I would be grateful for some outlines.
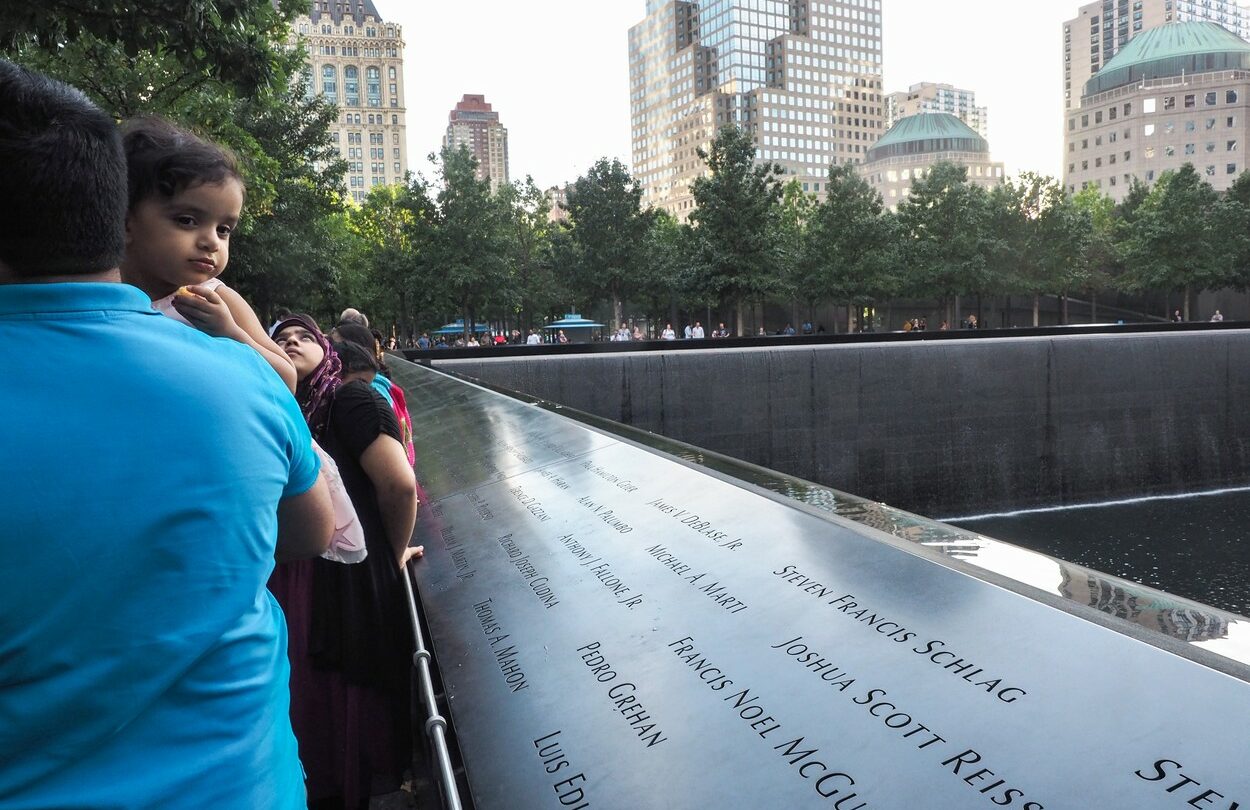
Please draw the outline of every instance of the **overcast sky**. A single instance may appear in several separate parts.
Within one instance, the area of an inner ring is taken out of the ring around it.
[[[645,0],[463,0],[457,3],[403,0],[374,0],[382,16],[403,25],[410,167],[431,176],[425,156],[439,149],[450,109],[466,93],[484,93],[509,131],[510,170],[513,180],[529,175],[543,188],[577,179],[601,156],[630,162],[628,90],[627,30],[645,17]],[[994,158],[1005,162],[1009,174],[1030,170],[1058,176],[1061,170],[1062,128],[1061,25],[1078,11],[1078,0],[883,0],[885,90],[894,92],[920,81],[945,82],[976,91],[978,104],[989,108],[990,144]]]

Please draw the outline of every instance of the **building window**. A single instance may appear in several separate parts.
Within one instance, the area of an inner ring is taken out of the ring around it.
[[[1074,152],[1075,150],[1075,142],[1069,142],[1069,152]]]
[[[1238,94],[1236,90],[1231,89],[1226,91],[1226,103],[1231,104],[1235,104],[1238,100]]]
[[[337,77],[335,68],[331,65],[326,65],[322,67],[322,89],[323,95],[333,103],[338,104],[337,85]]]
[[[1152,114],[1156,112],[1156,99],[1154,98],[1143,99],[1143,113],[1148,114]]]
[[[388,67],[388,78],[391,80],[395,80],[397,77],[397,69],[393,66]]]
[[[1109,120],[1116,120],[1117,116],[1117,108],[1113,106],[1108,110],[1108,114]]]
[[[1215,128],[1216,124],[1216,120],[1214,117],[1206,119],[1206,129],[1211,130]]]
[[[1166,111],[1175,109],[1175,96],[1168,96],[1164,98],[1164,102],[1163,109]]]
[[[1082,139],[1081,146],[1082,150],[1088,149],[1088,139]]]
[[[1089,126],[1089,117],[1087,113],[1081,117],[1081,124],[1082,128]]]
[[[1205,170],[1206,176],[1214,176],[1216,172],[1215,171],[1215,165],[1208,165]]]
[[[1094,122],[1096,125],[1103,123],[1103,115],[1102,111],[1096,111],[1094,117]]]
[[[391,114],[391,121],[392,125],[398,125],[398,116],[393,114],[392,116]]]
[[[379,68],[375,67],[368,67],[366,70],[366,88],[367,106],[376,108],[381,106],[381,74]]]
[[[1215,152],[1216,144],[1213,142],[1207,142],[1205,146],[1205,152],[1209,154]]]
[[[1153,159],[1155,155],[1155,147],[1147,147],[1144,151],[1145,159]]]
[[[1228,116],[1226,119],[1226,125],[1228,128],[1232,128],[1236,126],[1236,121],[1235,116]]]
[[[1185,121],[1185,130],[1187,133],[1196,132],[1196,124],[1193,120]]]
[[[1196,94],[1186,94],[1184,97],[1184,104],[1185,108],[1191,108],[1195,106],[1196,98]]]
[[[1214,91],[1210,91],[1205,94],[1204,101],[1206,106],[1213,106],[1217,104],[1217,93]]]
[[[358,68],[354,66],[348,66],[344,68],[344,104],[347,106],[359,106],[359,81]]]
[[[1128,117],[1131,113],[1132,107],[1132,103],[1125,103],[1123,106],[1123,115]]]
[[[1145,137],[1150,137],[1154,135],[1155,129],[1155,124],[1146,124],[1144,127],[1143,133]]]
[[[1188,156],[1196,154],[1196,145],[1192,143],[1184,144],[1184,154]]]
[[[1175,154],[1175,149],[1173,145],[1168,145],[1164,147],[1164,157],[1173,157]]]
[[[1238,140],[1229,140],[1226,144],[1226,152],[1233,152],[1237,151],[1238,147]]]
[[[1235,163],[1227,163],[1226,166],[1226,174],[1231,175],[1236,174],[1237,169]]]

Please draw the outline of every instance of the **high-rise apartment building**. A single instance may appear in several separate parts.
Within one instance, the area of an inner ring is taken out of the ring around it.
[[[1080,7],[1077,17],[1063,24],[1064,106],[1065,113],[1079,106],[1081,94],[1086,82],[1137,34],[1168,22],[1207,21],[1216,23],[1245,39],[1250,38],[1250,9],[1233,0],[1096,0]]]
[[[476,177],[479,181],[490,180],[492,192],[509,182],[508,133],[500,121],[500,116],[485,99],[484,95],[466,94],[450,112],[448,125],[443,141],[444,148],[456,149],[465,146],[477,161]]]
[[[1226,191],[1247,166],[1243,157],[1250,134],[1250,44],[1220,26],[1208,21],[1169,24],[1145,32],[1127,45],[1084,86],[1078,109],[1070,110],[1065,123],[1065,185],[1071,193],[1092,185],[1118,202],[1126,196],[1135,178],[1150,184],[1164,172],[1190,164],[1218,191]]]
[[[309,13],[295,18],[292,35],[307,47],[310,61],[304,72],[308,94],[319,93],[338,106],[340,114],[330,130],[332,140],[348,163],[346,183],[353,200],[362,201],[373,186],[403,182],[408,168],[403,77],[403,41],[400,26],[384,21],[371,0],[312,0]]]
[[[908,90],[891,93],[886,96],[886,129],[892,128],[902,117],[924,113],[947,113],[957,117],[984,138],[988,140],[988,109],[983,106],[977,106],[974,91],[956,88],[949,84],[925,82],[911,85]]]
[[[708,148],[720,127],[731,124],[744,128],[755,138],[757,158],[778,164],[809,191],[820,193],[830,164],[859,163],[885,129],[882,91],[881,0],[839,0],[830,3],[805,0],[646,0],[646,18],[628,31],[633,172],[643,189],[643,205],[662,208],[684,220],[695,208],[690,185],[707,170],[696,150]]]

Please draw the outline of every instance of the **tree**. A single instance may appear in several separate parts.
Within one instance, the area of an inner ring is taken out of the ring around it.
[[[1033,298],[1033,326],[1040,324],[1040,297],[1045,294],[1058,294],[1063,301],[1062,320],[1067,323],[1067,294],[1071,289],[1083,287],[1085,279],[1085,246],[1089,225],[1082,211],[1073,206],[1064,189],[1056,179],[1026,172],[1015,181],[1008,180],[992,189],[987,196],[987,243],[991,245],[991,256],[1007,289],[1027,293]]]
[[[853,307],[858,304],[869,304],[897,293],[899,283],[897,272],[897,237],[894,217],[885,212],[880,195],[859,174],[851,164],[830,167],[826,188],[827,196],[812,215],[798,281],[802,293],[811,301],[827,300],[845,303],[848,309],[848,331],[851,327]]]
[[[0,27],[8,54],[24,64],[79,87],[118,119],[147,113],[165,116],[231,149],[239,158],[248,191],[243,220],[235,233],[228,278],[264,317],[280,304],[315,311],[329,303],[351,240],[342,214],[341,179],[345,165],[330,142],[328,127],[338,113],[333,106],[307,92],[298,78],[305,55],[287,46],[288,22],[303,6],[286,0],[277,6],[267,0],[134,0],[126,3],[53,0],[47,3],[6,5],[0,9]]]
[[[247,161],[248,196],[243,226],[235,233],[230,268],[231,283],[262,314],[272,315],[278,305],[317,313],[331,303],[351,240],[344,211],[341,184],[346,165],[329,139],[328,128],[338,112],[320,97],[306,97],[302,84],[284,85],[279,93],[238,101],[235,106],[236,141],[246,138],[251,145]]]
[[[697,207],[691,216],[709,286],[724,300],[731,302],[736,310],[736,332],[740,336],[744,334],[743,310],[745,303],[768,296],[778,287],[778,253],[776,245],[778,205],[782,195],[781,168],[769,162],[756,164],[756,147],[750,133],[733,125],[722,128],[708,150],[698,149],[697,154],[708,165],[709,174],[696,179],[691,188]]]
[[[553,273],[548,216],[551,204],[545,192],[538,189],[531,177],[527,176],[524,182],[515,182],[501,187],[497,196],[506,218],[506,235],[508,243],[508,259],[517,284],[521,323],[527,327],[534,326],[536,316],[552,314],[553,309],[564,299],[564,291],[557,282]]]
[[[1242,172],[1217,203],[1213,215],[1213,233],[1218,234],[1219,246],[1217,253],[1218,268],[1217,272],[1221,285],[1244,290],[1250,283],[1250,170]]]
[[[574,286],[589,299],[611,299],[613,325],[623,322],[622,303],[636,288],[641,245],[649,227],[649,220],[641,209],[642,190],[619,160],[601,158],[569,188],[566,203],[579,262],[575,269]]]
[[[1086,273],[1086,287],[1091,299],[1091,322],[1098,322],[1097,308],[1098,294],[1110,285],[1121,268],[1118,258],[1116,243],[1118,225],[1115,215],[1115,202],[1092,185],[1083,189],[1072,198],[1073,205],[1083,213],[1089,228],[1085,246],[1084,264]]]
[[[675,218],[666,212],[652,209],[650,213],[648,230],[642,245],[638,285],[638,298],[646,306],[648,315],[657,320],[677,321],[678,303],[693,303],[682,300],[689,278],[689,228],[680,224]]]
[[[987,262],[985,218],[987,213],[985,189],[967,182],[967,168],[946,162],[940,162],[933,165],[922,178],[913,182],[909,196],[899,205],[898,218],[904,241],[903,260],[910,272],[909,284],[916,294],[940,299],[946,306],[948,319],[953,319],[950,302],[958,296],[986,291],[995,273]]]
[[[816,196],[803,191],[800,182],[795,178],[784,184],[775,222],[776,232],[774,239],[776,246],[776,280],[774,296],[791,304],[791,323],[799,321],[798,304],[800,298],[809,304],[813,302],[800,285],[800,278],[805,261],[811,222],[817,208]]]
[[[1162,175],[1136,213],[1136,218],[1129,226],[1124,247],[1126,267],[1118,282],[1128,291],[1159,290],[1182,291],[1184,318],[1189,319],[1191,294],[1213,286],[1222,286],[1212,227],[1217,195],[1213,188],[1196,172],[1192,164],[1187,163],[1179,170]]]
[[[437,192],[433,234],[429,248],[429,257],[436,273],[443,300],[448,308],[462,314],[466,337],[476,322],[476,315],[490,305],[510,312],[517,304],[516,286],[508,262],[509,243],[506,213],[491,192],[489,181],[476,179],[476,161],[464,146],[454,150],[445,147],[439,158],[439,173],[442,188]]]
[[[244,96],[275,85],[283,79],[280,54],[284,47],[288,23],[308,5],[300,0],[208,0],[44,0],[32,3],[0,3],[0,49],[17,56],[26,65],[41,51],[54,59],[63,58],[66,48],[100,57],[110,54],[115,60],[96,62],[96,69],[107,71],[130,60],[168,61],[170,80],[183,85],[200,77],[230,85]],[[131,74],[143,74],[130,63]],[[154,86],[158,93],[165,87],[164,82]]]

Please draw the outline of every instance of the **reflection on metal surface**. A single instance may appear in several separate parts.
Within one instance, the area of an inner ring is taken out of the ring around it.
[[[419,417],[418,466],[429,497],[415,536],[428,552],[412,569],[465,778],[465,800],[479,810],[684,807],[974,810],[978,807],[1167,809],[1220,795],[1234,802],[1250,795],[1244,759],[1250,732],[1241,720],[1250,702],[1250,668],[1205,651],[1108,617],[1115,612],[1175,637],[1206,638],[1223,633],[1183,603],[1140,589],[1128,600],[1052,560],[797,481],[773,476],[776,495],[746,482],[763,473],[685,447],[676,456],[428,370],[396,370]],[[1016,581],[966,565],[966,560],[1019,577]],[[1104,614],[1063,599],[1097,602]],[[1070,595],[1047,596],[1019,582]],[[892,527],[891,537],[864,524]]]
[[[786,475],[546,401],[474,381],[475,384],[555,412],[610,433],[863,525],[1060,597],[1245,664],[1250,664],[1250,619],[1098,571],[1021,548],[1014,545],[814,483]]]

